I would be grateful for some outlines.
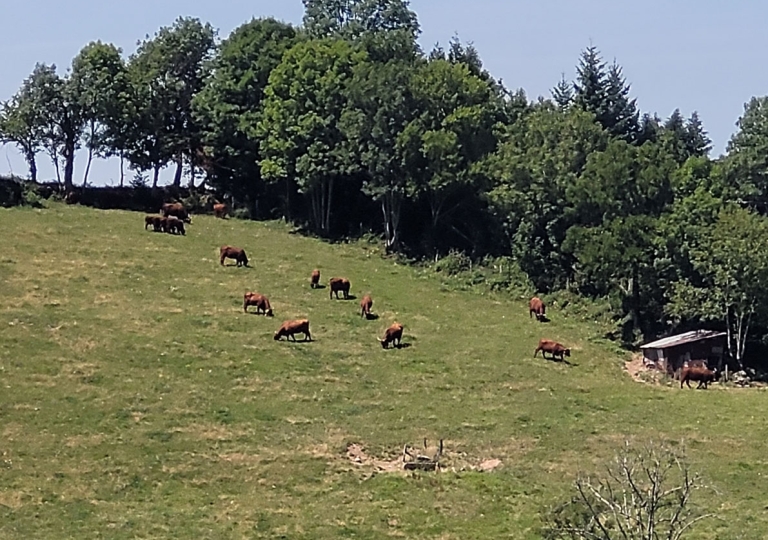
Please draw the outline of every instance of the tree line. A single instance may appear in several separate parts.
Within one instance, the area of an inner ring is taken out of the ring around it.
[[[768,300],[762,286],[768,276],[768,149],[768,97],[754,97],[746,106],[723,159],[709,158],[711,143],[696,112],[685,118],[677,109],[667,118],[641,112],[618,63],[606,63],[593,45],[581,52],[573,81],[563,78],[554,85],[550,97],[530,101],[523,90],[509,90],[484,68],[478,50],[456,38],[425,53],[418,45],[419,22],[406,0],[304,0],[305,16],[300,28],[267,17],[246,22],[221,41],[210,24],[184,17],[143,40],[129,57],[112,44],[92,42],[81,50],[64,76],[53,65],[39,64],[0,110],[0,141],[17,145],[29,165],[29,179],[37,180],[37,156],[47,154],[64,189],[72,190],[75,153],[87,148],[86,184],[91,159],[115,156],[133,172],[133,185],[157,184],[160,169],[175,166],[173,186],[179,187],[185,174],[192,189],[206,188],[249,209],[254,217],[282,217],[326,238],[370,232],[381,234],[388,251],[428,258],[459,250],[472,258],[509,256],[540,293],[569,289],[587,297],[611,299],[624,340],[707,323],[727,330],[732,356],[741,363],[748,336],[758,339],[765,333]]]

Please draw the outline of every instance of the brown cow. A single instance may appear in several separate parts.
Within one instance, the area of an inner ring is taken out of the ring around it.
[[[371,310],[373,302],[370,295],[366,294],[362,299],[360,304],[361,308],[361,317],[369,318],[371,314]]]
[[[224,204],[218,203],[213,205],[214,216],[218,218],[222,218],[223,219],[226,217],[227,213],[227,206]]]
[[[163,232],[169,232],[168,222],[168,218],[163,216],[160,216],[158,221],[159,229]]]
[[[185,235],[184,222],[180,219],[174,216],[170,216],[166,218],[166,226],[165,231],[172,234],[178,234]]]
[[[314,269],[311,274],[310,283],[312,289],[317,288],[319,284],[320,276],[320,272],[318,269]]]
[[[279,340],[283,336],[289,337],[294,341],[296,341],[295,336],[296,333],[301,333],[305,334],[305,341],[312,341],[309,329],[309,321],[306,319],[300,319],[298,320],[290,320],[283,322],[280,328],[275,332],[274,337],[275,340]]]
[[[347,278],[343,278],[334,277],[330,279],[329,284],[330,289],[329,298],[333,299],[333,294],[335,293],[338,300],[338,293],[342,291],[344,299],[348,299],[349,295],[350,287],[350,282]]]
[[[154,231],[157,232],[161,229],[160,221],[162,218],[162,216],[156,215],[145,215],[145,231],[150,226],[152,226]]]
[[[398,347],[400,347],[403,330],[403,325],[399,323],[395,322],[390,327],[385,330],[384,338],[379,340],[383,348],[387,349],[390,343]]]
[[[546,353],[551,353],[553,361],[559,357],[561,361],[564,361],[564,357],[570,357],[570,349],[566,348],[561,344],[549,339],[541,339],[534,353],[534,358],[540,350],[542,353],[542,357],[546,358]]]
[[[243,306],[244,312],[247,312],[247,307],[252,305],[256,307],[256,315],[263,311],[266,316],[273,316],[273,311],[267,297],[255,292],[246,292],[244,295]]]
[[[248,259],[246,255],[244,250],[241,248],[230,246],[222,246],[220,249],[220,263],[223,267],[225,258],[235,259],[237,262],[236,266],[241,266],[241,264],[247,267],[248,265]]]
[[[700,366],[690,366],[690,365],[682,368],[680,373],[681,389],[683,388],[683,384],[686,384],[691,389],[690,380],[698,381],[697,389],[702,388],[707,389],[708,383],[713,382],[718,378],[718,374],[717,370],[711,370],[706,367]]]
[[[187,223],[191,223],[191,219],[188,212],[182,203],[164,203],[161,208],[161,214],[165,216],[165,217],[174,216],[178,218]]]
[[[541,299],[537,297],[533,297],[529,303],[529,318],[535,315],[538,321],[542,321],[545,317],[545,312],[546,308],[544,303]]]

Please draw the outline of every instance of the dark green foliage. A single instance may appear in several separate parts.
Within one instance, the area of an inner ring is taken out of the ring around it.
[[[630,88],[623,76],[621,68],[616,62],[606,69],[606,65],[601,58],[599,52],[596,47],[590,46],[582,53],[577,71],[577,80],[574,85],[575,94],[574,99],[575,104],[587,112],[592,113],[599,124],[612,135],[629,143],[637,141],[639,128],[638,123],[638,113],[634,99],[629,99],[629,92]]]
[[[567,81],[566,80],[564,75],[555,87],[551,91],[554,102],[556,103],[561,110],[566,110],[574,103],[574,92],[572,84]]]
[[[203,87],[207,71],[207,61],[213,51],[215,32],[211,25],[192,18],[178,18],[172,26],[161,28],[152,39],[145,39],[129,61],[129,74],[133,88],[132,105],[127,111],[128,125],[134,127],[130,134],[127,156],[135,169],[154,171],[153,185],[157,184],[158,170],[172,160],[176,163],[174,186],[179,187],[183,162],[192,160],[202,144],[200,128],[192,114],[192,102],[194,97]]]
[[[255,19],[234,30],[227,39],[223,41],[212,64],[212,72],[204,87],[193,99],[193,115],[200,128],[205,157],[209,158],[208,181],[216,190],[253,202],[265,192],[259,165],[261,158],[257,128],[264,92],[271,72],[280,62],[284,53],[298,42],[296,30],[291,26],[273,19]]]
[[[350,39],[355,39],[368,34],[400,30],[405,30],[414,40],[420,31],[416,14],[408,8],[408,0],[303,0],[305,11],[303,22],[306,30],[312,38],[340,37]]]

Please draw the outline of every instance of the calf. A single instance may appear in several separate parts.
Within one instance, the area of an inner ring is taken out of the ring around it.
[[[384,338],[379,340],[383,348],[387,349],[390,343],[398,347],[400,347],[403,330],[403,325],[399,323],[395,322],[390,327],[385,330]]]
[[[283,336],[289,337],[294,341],[296,341],[295,336],[296,333],[301,333],[305,334],[305,341],[312,341],[309,329],[309,321],[306,319],[301,319],[299,320],[291,320],[283,322],[280,328],[275,332],[274,337],[275,340],[279,340]]]
[[[248,266],[248,259],[246,255],[244,250],[241,248],[230,246],[222,246],[220,249],[220,263],[223,267],[225,258],[236,259],[236,266],[242,266],[240,265]]]
[[[540,350],[542,353],[542,357],[546,359],[546,353],[549,353],[552,357],[553,360],[558,358],[562,361],[564,361],[564,357],[570,357],[570,349],[566,348],[562,345],[554,341],[547,339],[541,339],[534,353],[534,358]]]
[[[546,310],[544,302],[538,297],[533,297],[529,303],[529,318],[535,315],[538,321],[542,321],[545,317],[545,310]]]
[[[342,278],[334,277],[330,279],[329,284],[330,289],[329,298],[333,299],[333,294],[335,293],[338,300],[338,293],[342,291],[344,299],[348,299],[350,288],[350,282],[347,278]]]
[[[166,232],[173,234],[178,234],[185,235],[184,222],[180,219],[174,216],[170,216],[166,218]]]
[[[182,204],[177,202],[178,203],[164,203],[161,208],[161,214],[166,217],[173,216],[178,218],[187,223],[191,223],[191,219],[187,210]]]
[[[320,278],[320,273],[318,269],[314,269],[311,274],[310,283],[311,288],[313,289],[318,287]]]
[[[366,294],[361,301],[360,305],[361,307],[361,317],[369,318],[371,314],[371,310],[373,302],[370,295]]]
[[[273,312],[269,301],[267,297],[255,292],[246,292],[244,295],[243,306],[244,312],[247,312],[247,306],[256,306],[256,312],[258,315],[261,311],[267,316],[273,316]]]
[[[718,378],[717,370],[711,370],[702,366],[687,366],[682,368],[680,373],[681,389],[684,383],[691,389],[690,380],[698,381],[697,389],[702,388],[707,389],[708,383],[713,382]]]
[[[157,229],[155,225],[155,218],[159,216],[150,215],[146,215],[145,218],[145,229],[146,231],[149,226],[152,226],[154,230],[158,230]]]
[[[218,203],[213,205],[214,216],[218,218],[222,218],[223,219],[226,217],[227,213],[227,206],[224,204]]]

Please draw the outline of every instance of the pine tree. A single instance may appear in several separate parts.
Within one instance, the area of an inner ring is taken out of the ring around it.
[[[606,70],[606,65],[596,47],[590,46],[582,52],[577,70],[577,80],[574,86],[574,103],[582,109],[595,115],[597,122],[612,135],[628,142],[633,143],[637,141],[639,128],[638,123],[638,113],[635,100],[629,97],[630,86],[626,81],[622,73],[621,67],[615,62]]]
[[[604,126],[607,101],[605,65],[596,47],[591,46],[582,52],[577,70],[577,80],[574,84],[574,103],[584,111],[594,114],[598,122]]]
[[[687,149],[690,155],[695,156],[706,156],[712,148],[711,140],[708,136],[696,111],[695,110],[685,124],[685,140]]]
[[[573,104],[574,98],[574,93],[573,88],[569,82],[565,78],[565,74],[562,74],[561,79],[555,87],[551,91],[553,98],[555,102],[561,110],[565,111]]]
[[[641,118],[639,124],[637,140],[637,144],[641,145],[647,142],[656,142],[659,136],[661,129],[661,122],[658,116],[645,113]]]
[[[639,114],[636,105],[636,100],[629,98],[630,85],[626,83],[621,67],[614,61],[608,71],[606,83],[607,89],[607,104],[606,119],[607,125],[603,124],[606,129],[615,136],[631,143],[636,141],[639,129],[638,122]]]

